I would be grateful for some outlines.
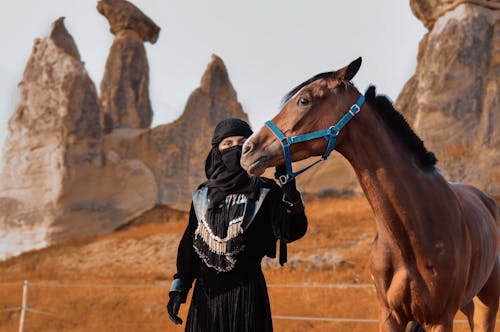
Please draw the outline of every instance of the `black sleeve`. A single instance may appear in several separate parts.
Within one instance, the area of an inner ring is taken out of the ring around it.
[[[270,203],[272,207],[272,223],[274,236],[283,243],[289,243],[301,238],[306,233],[308,222],[304,209],[291,213],[287,208],[286,203],[282,201],[283,196],[283,192],[277,184],[273,183],[269,194]]]
[[[197,276],[199,265],[199,258],[193,247],[193,243],[194,233],[197,227],[198,222],[195,213],[193,203],[191,206],[188,225],[179,244],[177,259],[177,272],[174,276],[174,279],[181,279],[190,285]]]

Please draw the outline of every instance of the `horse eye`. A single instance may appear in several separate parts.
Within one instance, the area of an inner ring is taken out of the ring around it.
[[[302,106],[304,106],[309,105],[310,101],[308,99],[304,98],[300,98],[299,100],[299,104]]]

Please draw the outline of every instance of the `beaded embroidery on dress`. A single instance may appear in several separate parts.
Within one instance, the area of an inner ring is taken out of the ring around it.
[[[221,203],[218,207],[206,210],[206,212],[198,221],[198,226],[194,233],[193,246],[195,250],[203,262],[208,266],[220,272],[227,272],[233,269],[236,263],[236,255],[244,249],[243,235],[244,231],[243,222],[248,202],[246,194],[229,194]]]

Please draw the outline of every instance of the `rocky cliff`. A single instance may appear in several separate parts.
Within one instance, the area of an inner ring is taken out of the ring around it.
[[[496,197],[500,197],[500,135],[496,129],[500,126],[500,1],[458,1],[420,0],[411,2],[411,7],[415,14],[429,30],[420,43],[415,73],[405,86],[397,100],[396,105],[405,115],[429,148],[436,154],[439,161],[438,166],[448,180],[472,184]]]

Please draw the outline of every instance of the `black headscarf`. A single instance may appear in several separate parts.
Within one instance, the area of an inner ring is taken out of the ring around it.
[[[247,173],[240,165],[240,161],[242,150],[241,145],[231,147],[220,151],[218,147],[219,143],[225,138],[232,136],[243,136],[247,138],[253,133],[249,126],[245,121],[234,118],[230,118],[220,122],[215,128],[213,137],[211,142],[212,148],[206,159],[205,166],[205,172],[208,180],[203,184],[208,187],[209,209],[219,205],[219,204],[228,194],[239,193],[250,194],[251,198],[255,199],[259,189],[259,179],[256,177],[250,177]]]

